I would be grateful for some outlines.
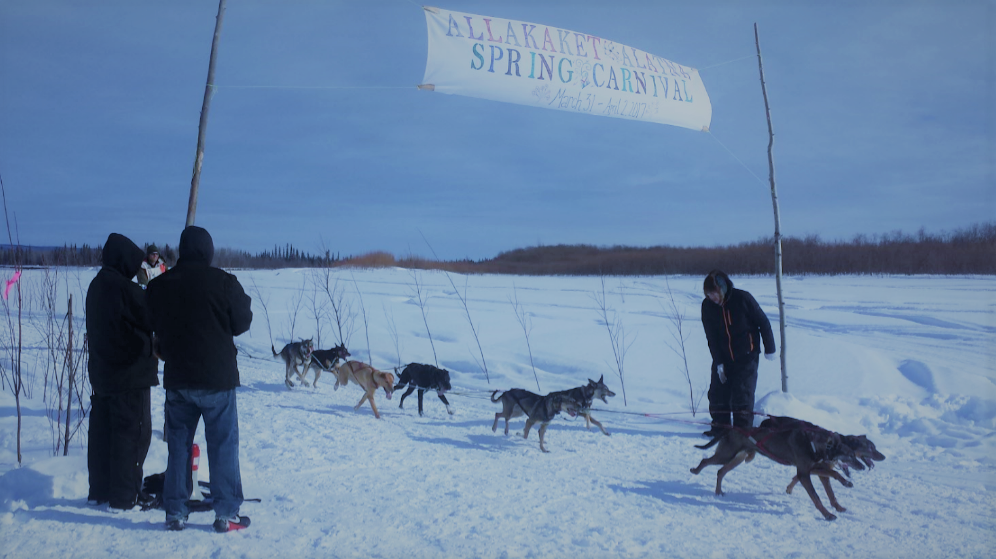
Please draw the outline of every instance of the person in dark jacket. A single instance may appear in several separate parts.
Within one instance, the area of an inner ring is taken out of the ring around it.
[[[774,360],[776,348],[770,322],[755,299],[749,292],[735,288],[729,277],[721,271],[715,269],[704,279],[703,288],[706,297],[702,303],[701,311],[702,321],[712,358],[711,382],[708,395],[713,427],[706,434],[712,436],[720,434],[718,426],[732,425],[742,428],[753,427],[753,411],[760,350],[763,342],[766,360]]]
[[[125,236],[111,232],[103,248],[101,268],[89,285],[86,298],[86,319],[88,342],[88,371],[92,388],[88,452],[89,492],[88,502],[92,504],[108,503],[111,510],[128,510],[135,506],[142,495],[143,467],[151,442],[150,388],[159,384],[157,372],[157,358],[153,355],[152,324],[142,287],[132,281],[140,267],[145,255],[141,248]]]
[[[235,276],[211,265],[214,252],[213,240],[205,229],[188,225],[181,234],[177,264],[148,285],[147,292],[160,357],[165,361],[164,372],[166,438],[169,452],[163,497],[167,526],[171,530],[184,530],[188,514],[187,501],[192,491],[191,450],[198,421],[204,419],[208,459],[211,471],[211,492],[216,519],[213,527],[221,533],[249,526],[249,518],[238,515],[243,498],[239,459],[239,431],[235,389],[240,386],[234,337],[248,331],[252,321],[251,300]]]

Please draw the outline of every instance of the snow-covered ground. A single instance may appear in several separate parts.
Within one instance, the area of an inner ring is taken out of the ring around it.
[[[290,340],[293,309],[300,298],[293,336],[315,336],[313,273],[305,270],[236,272],[246,289],[263,295],[271,328],[255,296],[253,330],[238,339],[242,385],[239,393],[242,474],[246,496],[262,499],[242,507],[253,523],[248,530],[222,535],[211,532],[212,513],[192,513],[186,532],[165,532],[163,511],[114,513],[88,506],[85,437],[78,437],[67,457],[51,457],[52,432],[40,396],[41,372],[33,376],[34,398],[23,402],[23,468],[16,465],[14,400],[8,388],[0,398],[0,552],[2,557],[743,557],[991,557],[996,543],[996,284],[993,277],[791,277],[784,280],[788,338],[788,394],[783,394],[777,364],[761,360],[757,412],[799,417],[846,434],[867,434],[888,458],[873,470],[853,473],[854,488],[835,487],[846,510],[835,522],[825,522],[802,489],[784,493],[794,470],[761,457],[726,476],[724,497],[714,496],[715,466],[695,477],[688,470],[709,452],[695,449],[708,416],[691,414],[689,392],[674,345],[675,322],[667,317],[668,284],[663,277],[604,278],[605,304],[611,322],[621,325],[626,346],[623,380],[616,372],[608,330],[596,308],[603,286],[601,278],[466,276],[389,269],[341,271],[331,277],[354,310],[354,329],[347,344],[354,357],[384,369],[411,362],[436,363],[452,372],[452,417],[432,393],[426,394],[424,417],[418,417],[415,394],[403,408],[376,394],[383,419],[375,420],[368,406],[352,410],[362,393],[354,384],[334,392],[332,375],[324,374],[317,388],[284,387],[283,365],[270,357],[271,333],[277,348]],[[578,385],[601,375],[618,395],[594,411],[612,435],[586,430],[582,420],[559,417],[546,432],[547,454],[540,452],[535,431],[522,440],[523,419],[513,420],[510,436],[490,430],[498,405],[487,400],[489,390],[519,387],[544,393]],[[684,316],[688,363],[699,410],[706,408],[709,358],[699,318],[701,277],[670,277],[670,291]],[[753,292],[778,330],[775,283],[772,277],[733,278],[737,286]],[[165,471],[166,444],[155,438],[145,465],[146,474]],[[153,424],[162,423],[164,391],[153,389]],[[42,356],[31,342],[24,363],[40,372]],[[532,327],[527,341],[512,304],[516,299]],[[322,325],[321,348],[334,345],[332,328]],[[457,292],[465,294],[480,350]],[[210,460],[201,456],[200,479],[210,479]],[[37,281],[38,272],[25,272],[22,282]],[[81,272],[84,289],[94,270]],[[319,305],[329,298],[317,291]]]

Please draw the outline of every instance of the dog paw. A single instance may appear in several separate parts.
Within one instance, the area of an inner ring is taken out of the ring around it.
[[[303,381],[301,382],[302,386],[306,387],[310,387],[310,385],[307,381]]]
[[[824,515],[825,519],[829,521],[833,521],[837,519],[837,516],[832,514],[833,513],[825,513]]]
[[[838,504],[833,504],[834,508],[839,512],[846,512],[847,509],[844,507]]]
[[[844,480],[842,483],[843,486],[848,488],[852,488],[853,487],[853,483],[852,482],[848,480]]]

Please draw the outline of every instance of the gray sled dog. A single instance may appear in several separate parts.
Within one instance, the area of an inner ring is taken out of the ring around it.
[[[551,392],[550,395],[558,394],[562,394],[576,401],[579,405],[578,414],[584,417],[586,421],[586,429],[590,429],[590,424],[595,424],[601,431],[605,435],[610,435],[601,423],[594,419],[590,414],[590,409],[595,399],[600,399],[607,404],[607,397],[614,397],[615,393],[610,390],[604,382],[604,375],[603,374],[597,382],[589,379],[587,385],[582,386],[562,391]]]
[[[550,422],[561,412],[566,412],[572,417],[576,416],[580,408],[579,403],[565,394],[557,394],[553,393],[543,396],[521,389],[511,389],[497,396],[500,390],[492,391],[491,401],[496,403],[500,401],[503,406],[503,411],[495,414],[495,418],[492,430],[496,431],[499,419],[505,418],[505,424],[504,434],[508,436],[509,426],[509,419],[526,414],[527,418],[522,438],[528,438],[529,431],[534,424],[540,423],[539,433],[540,449],[544,452],[548,452],[544,445],[544,434]]]
[[[291,379],[292,370],[296,375],[303,386],[310,386],[304,377],[310,366],[314,349],[312,338],[298,342],[293,342],[285,345],[279,353],[275,349],[271,344],[271,349],[274,357],[279,357],[285,362],[285,383],[288,388],[292,388],[294,385]]]

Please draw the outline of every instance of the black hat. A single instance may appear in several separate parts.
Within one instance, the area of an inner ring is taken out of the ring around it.
[[[153,253],[158,254],[158,249],[155,244],[150,244],[147,248],[146,252],[147,256],[153,254]]]

